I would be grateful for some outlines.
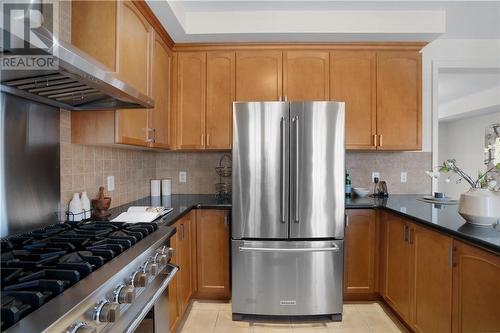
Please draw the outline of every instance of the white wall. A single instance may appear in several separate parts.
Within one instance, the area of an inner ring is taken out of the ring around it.
[[[452,62],[472,64],[478,67],[484,64],[490,64],[493,62],[500,62],[500,39],[438,39],[428,44],[422,51],[423,65],[423,101],[422,105],[423,111],[423,151],[432,151],[433,147],[433,112],[432,108],[433,100],[433,63],[452,63]],[[436,100],[439,97],[435,96]]]
[[[495,112],[490,114],[465,118],[457,120],[447,121],[441,121],[439,124],[439,146],[438,159],[441,164],[444,160],[453,158],[457,160],[457,164],[472,177],[475,179],[478,171],[485,171],[484,158],[484,145],[485,131],[486,127],[494,123],[500,123],[500,108]],[[451,176],[451,182],[447,184],[443,181],[448,177],[446,175],[442,175],[439,180],[438,191],[443,191],[451,197],[458,198],[460,194],[468,190],[469,186],[467,182],[463,181],[456,185],[457,175]]]

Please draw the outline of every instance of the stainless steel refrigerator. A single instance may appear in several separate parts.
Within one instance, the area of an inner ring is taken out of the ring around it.
[[[233,107],[233,149],[232,238],[231,243],[232,265],[232,311],[234,320],[242,319],[246,315],[298,316],[328,315],[340,321],[342,309],[344,210],[345,159],[344,136],[344,102],[234,102]]]

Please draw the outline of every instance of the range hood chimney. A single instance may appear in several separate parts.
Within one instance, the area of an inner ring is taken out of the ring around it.
[[[154,101],[134,88],[120,80],[116,74],[110,71],[103,65],[72,45],[56,39],[50,31],[41,24],[34,23],[22,16],[23,23],[29,22],[31,31],[39,40],[37,46],[32,42],[19,35],[8,26],[0,28],[3,38],[3,43],[1,53],[2,68],[1,77],[1,91],[45,104],[65,109],[78,111],[85,110],[102,110],[132,108],[154,108]],[[15,69],[11,67],[7,69],[5,65],[13,63],[19,59],[28,59],[30,50],[45,59],[51,58],[54,65],[49,68]],[[29,46],[24,48],[14,48],[9,46],[12,41],[17,41],[16,46],[19,42]],[[40,41],[48,47],[40,49]]]

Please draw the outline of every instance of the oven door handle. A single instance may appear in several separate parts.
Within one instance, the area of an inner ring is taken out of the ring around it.
[[[166,268],[170,267],[172,269],[169,273],[168,276],[162,283],[151,299],[143,308],[143,309],[130,325],[128,327],[126,333],[131,333],[135,331],[142,321],[147,314],[154,305],[158,299],[163,293],[168,286],[179,270],[179,266],[169,263]]]

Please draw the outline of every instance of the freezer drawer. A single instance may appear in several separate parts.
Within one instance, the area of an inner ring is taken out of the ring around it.
[[[273,315],[327,315],[340,314],[342,310],[343,262],[343,241],[252,241],[232,240],[232,314]]]

